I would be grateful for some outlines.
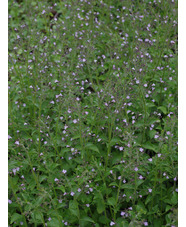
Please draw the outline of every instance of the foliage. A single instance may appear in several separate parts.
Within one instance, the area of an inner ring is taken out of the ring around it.
[[[116,226],[120,227],[143,226],[177,226],[178,196],[178,187],[177,176],[178,172],[177,141],[178,137],[177,126],[177,42],[177,1],[156,1],[145,0],[127,1],[111,0],[105,1],[71,0],[57,1],[49,0],[39,1],[9,0],[9,7],[9,193],[9,226],[83,226]]]

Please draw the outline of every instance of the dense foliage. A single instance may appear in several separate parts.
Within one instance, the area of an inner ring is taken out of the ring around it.
[[[50,0],[37,1],[31,0],[9,0],[9,90],[9,192],[9,226],[42,226],[55,227],[68,226],[95,227],[110,226],[127,227],[150,226],[154,227],[177,226],[177,200],[178,194],[177,169],[178,165],[177,148],[177,30],[177,0],[58,0],[54,1]]]

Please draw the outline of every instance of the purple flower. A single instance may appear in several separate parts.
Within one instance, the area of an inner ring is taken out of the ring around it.
[[[71,192],[70,195],[73,196],[76,194],[73,192]]]
[[[65,173],[68,171],[63,169],[62,172],[62,173],[66,174]]]
[[[15,144],[18,145],[19,145],[19,141],[16,141]]]
[[[124,214],[126,213],[122,211],[120,214],[122,216],[126,215]]]
[[[115,223],[111,221],[110,223],[110,227],[111,226],[115,225]]]
[[[148,190],[151,194],[152,190],[152,189],[148,189]]]
[[[138,171],[138,168],[136,167],[133,169],[136,171]]]
[[[148,222],[145,221],[144,224],[144,226],[148,226]]]
[[[142,148],[139,149],[141,153],[142,152],[145,150]]]

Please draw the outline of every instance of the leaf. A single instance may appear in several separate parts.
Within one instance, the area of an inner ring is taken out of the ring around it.
[[[118,188],[118,184],[115,182],[111,182],[113,183],[109,184],[109,186],[117,186]]]
[[[8,170],[10,171],[15,168],[21,165],[21,163],[15,160],[10,160],[8,163]]]
[[[150,195],[148,195],[145,201],[145,205],[146,205],[152,200],[152,196]]]
[[[47,176],[45,175],[41,176],[39,176],[39,180],[40,184],[43,180],[47,179]]]
[[[72,140],[74,140],[80,138],[80,137],[79,133],[77,136],[76,134],[73,138],[72,136]]]
[[[157,109],[161,110],[164,114],[167,114],[167,110],[166,107],[162,106],[158,107]]]
[[[120,141],[120,138],[112,138],[109,144],[111,146],[113,146],[118,143],[119,145]]]
[[[97,152],[100,153],[98,147],[95,145],[91,143],[87,143],[85,147],[86,148]]]
[[[99,218],[99,222],[102,224],[107,224],[108,219],[104,216],[100,216]]]
[[[23,216],[17,213],[14,213],[11,217],[11,224],[16,221],[21,220],[22,220],[23,217],[21,217]]]
[[[97,211],[100,215],[105,209],[105,206],[103,200],[100,201],[99,199],[97,202]]]
[[[33,216],[33,220],[34,219],[40,223],[44,222],[43,221],[43,215],[40,211],[36,210],[35,210],[32,216]]]
[[[146,103],[146,106],[150,108],[155,106],[155,104],[153,103]]]
[[[53,227],[60,226],[60,224],[57,218],[52,218],[52,220],[47,222],[47,226],[49,227]]]
[[[149,134],[150,139],[154,138],[155,134],[157,133],[156,130],[151,130],[150,129]]]
[[[96,222],[91,218],[86,216],[82,218],[81,217],[80,221],[84,221],[94,223]]]
[[[123,189],[134,189],[134,186],[129,184],[124,184],[120,187]]]
[[[175,192],[173,192],[173,195],[171,199],[172,204],[175,205],[178,203],[178,194]]]
[[[168,205],[167,205],[165,210],[166,212],[172,208],[172,206]]]
[[[116,202],[114,197],[110,197],[112,198],[108,198],[107,203],[108,205],[115,206]]]
[[[72,214],[79,218],[79,210],[77,201],[73,200],[71,200],[69,204],[69,209]]]
[[[148,141],[142,145],[142,147],[149,150],[154,150],[152,151],[157,152],[157,149],[155,145]]]
[[[65,189],[64,186],[61,186],[54,188],[60,190],[64,193],[65,193]]]

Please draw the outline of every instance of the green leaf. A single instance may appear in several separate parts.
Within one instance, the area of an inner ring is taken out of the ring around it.
[[[109,186],[117,186],[118,188],[118,184],[115,182],[111,182],[113,183],[109,184]]]
[[[105,206],[103,200],[99,201],[101,200],[97,201],[97,211],[100,215],[105,209]]]
[[[129,184],[124,184],[120,187],[123,189],[134,189],[134,186]]]
[[[172,208],[172,206],[168,205],[167,205],[165,210],[166,212]]]
[[[118,143],[119,145],[120,141],[120,138],[112,138],[109,144],[111,146],[113,146]]]
[[[35,219],[37,222],[42,223],[43,221],[43,214],[39,211],[37,210],[36,209],[32,215],[33,219]]]
[[[150,130],[149,132],[149,136],[151,139],[154,138],[155,134],[157,133],[156,130]]]
[[[146,106],[150,108],[155,106],[155,104],[153,103],[146,103]]]
[[[178,203],[178,194],[175,192],[173,192],[173,195],[171,199],[172,204],[175,205]]]
[[[110,197],[112,198],[108,198],[107,203],[108,205],[115,206],[116,202],[114,197]]]
[[[65,189],[64,186],[59,186],[54,189],[56,189],[60,190],[64,193],[65,193]]]
[[[96,151],[96,152],[100,153],[98,147],[95,145],[91,143],[87,143],[85,147],[86,148],[90,150]]]
[[[52,220],[47,222],[47,226],[49,227],[53,227],[60,226],[60,224],[57,218],[52,218]]]
[[[167,110],[166,107],[162,106],[158,107],[157,109],[161,110],[164,114],[167,114]]]
[[[80,220],[80,221],[84,221],[94,223],[96,222],[91,218],[86,216],[84,218],[83,216]]]
[[[11,224],[16,221],[21,220],[22,220],[23,217],[21,217],[23,216],[17,213],[14,213],[11,217]]]
[[[79,210],[77,201],[73,200],[71,200],[69,204],[69,209],[72,214],[79,218]]]
[[[47,179],[47,176],[45,175],[41,176],[39,176],[39,180],[40,184],[43,180]]]
[[[72,136],[72,140],[74,140],[80,138],[80,137],[79,133],[77,136],[76,134],[73,138]]]
[[[149,150],[154,150],[152,151],[157,152],[157,148],[156,145],[152,144],[152,143],[148,141],[142,145],[142,147]]]
[[[99,222],[102,224],[106,224],[108,220],[105,216],[100,216],[99,218]]]
[[[146,205],[152,200],[152,196],[150,195],[148,195],[145,201],[145,205]]]

